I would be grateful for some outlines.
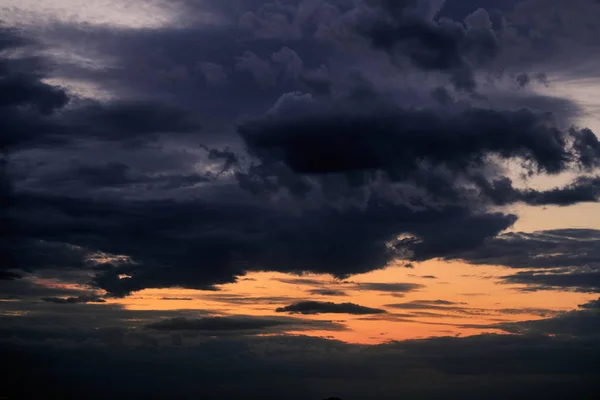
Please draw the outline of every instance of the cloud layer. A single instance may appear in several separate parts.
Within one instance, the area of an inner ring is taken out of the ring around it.
[[[0,318],[0,351],[6,364],[0,398],[257,398],[316,399],[337,396],[344,399],[411,398],[595,398],[600,367],[599,302],[590,298],[600,292],[600,230],[573,228],[569,221],[548,231],[509,232],[527,207],[577,207],[600,199],[600,141],[582,121],[597,113],[590,101],[560,97],[575,82],[591,88],[598,79],[600,3],[590,0],[177,0],[83,2],[68,0],[45,6],[26,0],[0,7]],[[445,284],[445,271],[417,272],[409,278],[379,279],[397,267],[417,268],[428,261],[459,269],[471,263],[503,290],[541,298],[548,293],[586,299],[574,310],[537,306],[477,305],[477,297],[456,300],[441,289],[428,299],[424,296]],[[435,335],[478,334],[470,337],[440,337],[367,346],[302,335],[341,335],[361,342],[350,326],[368,326],[368,340],[381,343],[395,322],[411,328],[404,337],[422,335],[422,327],[436,326]],[[267,281],[281,292],[257,294],[260,284],[244,278],[245,274],[289,273]],[[223,285],[237,282],[244,289],[238,293]],[[168,310],[148,310],[156,303]]]

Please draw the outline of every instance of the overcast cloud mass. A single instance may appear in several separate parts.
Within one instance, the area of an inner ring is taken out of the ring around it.
[[[7,372],[1,373],[0,398],[327,399],[463,398],[592,399],[600,372],[600,206],[600,75],[600,2],[592,0],[99,0],[0,1],[0,343]]]

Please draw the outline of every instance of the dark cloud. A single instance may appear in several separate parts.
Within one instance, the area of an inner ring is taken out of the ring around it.
[[[583,304],[579,305],[580,308],[585,309],[592,309],[592,310],[596,309],[600,309],[600,299],[596,299],[598,300],[593,300]]]
[[[48,183],[55,185],[63,185],[74,184],[96,188],[103,188],[135,186],[141,189],[147,189],[164,190],[189,187],[204,183],[211,182],[214,178],[209,173],[201,174],[197,173],[181,174],[165,174],[158,173],[154,174],[142,173],[133,170],[130,166],[120,162],[111,162],[101,165],[83,165],[72,167],[66,172],[57,173],[54,177],[48,177]]]
[[[0,271],[0,280],[11,280],[18,279],[22,277],[23,276],[19,274],[14,272],[8,271]]]
[[[214,290],[214,284],[232,282],[247,270],[260,268],[288,272],[314,271],[331,273],[339,277],[383,267],[393,259],[400,250],[386,245],[398,233],[409,232],[419,236],[417,243],[405,243],[422,257],[445,251],[448,238],[433,239],[433,232],[443,232],[460,220],[472,229],[461,245],[469,247],[511,225],[514,216],[476,214],[460,208],[415,213],[412,207],[398,207],[392,201],[381,205],[374,201],[365,208],[355,207],[340,210],[333,206],[302,210],[303,205],[292,202],[281,207],[260,205],[258,200],[247,196],[238,204],[224,203],[224,197],[215,194],[216,201],[204,200],[179,201],[172,199],[153,201],[130,200],[131,190],[155,187],[158,191],[207,183],[207,176],[198,173],[176,174],[135,170],[124,162],[78,163],[66,167],[66,171],[37,180],[28,190],[11,190],[12,205],[7,214],[11,234],[2,239],[2,252],[13,268],[31,271],[51,268],[93,270],[92,285],[107,290],[112,296],[122,296],[147,287],[167,287],[175,285],[192,288]],[[37,129],[27,130],[32,136],[15,135],[22,146],[50,145],[57,140],[53,159],[61,158],[59,150],[66,140],[96,141],[100,139],[131,145],[150,142],[156,134],[194,131],[198,125],[188,121],[189,115],[174,106],[160,106],[155,103],[118,100],[105,102],[79,101],[71,107],[63,107],[49,117],[42,115],[40,121],[49,127],[49,137]],[[239,157],[227,148],[221,150],[204,146],[209,160],[224,162],[220,175],[239,167]],[[121,261],[100,266],[88,263],[88,255],[97,251],[126,256]],[[97,195],[100,188],[110,188],[110,199]],[[288,60],[292,50],[278,53],[277,60]],[[242,187],[244,173],[239,172],[238,182]],[[15,175],[16,184],[22,184]]]
[[[492,28],[488,13],[483,9],[479,9],[466,20],[466,26],[448,19],[432,20],[416,14],[417,3],[402,2],[378,1],[381,16],[370,23],[366,22],[359,29],[364,36],[368,38],[374,48],[388,51],[393,57],[406,56],[417,67],[426,71],[442,71],[450,74],[450,79],[457,90],[474,91],[477,85],[469,58],[477,60],[490,60],[499,52],[500,44]]]
[[[511,275],[503,276],[501,282],[508,284],[517,284],[526,285],[526,290],[530,291],[541,290],[573,290],[585,292],[600,292],[600,271],[593,270],[589,271],[581,271],[565,269],[558,271],[545,271],[541,272],[531,271],[522,271]]]
[[[420,302],[430,304],[445,305],[449,305],[464,304],[466,303],[460,303],[444,300],[430,300],[426,301],[422,301]]]
[[[253,305],[265,304],[269,305],[287,303],[295,298],[288,296],[253,296],[231,293],[230,294],[224,293],[215,293],[213,294],[206,294],[202,298],[211,301],[221,302],[226,304],[241,305]]]
[[[460,256],[474,264],[502,265],[514,268],[556,268],[574,266],[594,266],[598,259],[596,255],[597,248],[596,244],[600,237],[600,232],[593,229],[556,229],[529,233],[523,232],[505,233],[496,238],[486,241],[485,245],[476,251],[466,252]]]
[[[514,188],[510,179],[506,178],[498,179],[491,182],[480,181],[480,186],[483,193],[490,198],[492,202],[498,205],[505,205],[520,202],[535,206],[550,205],[567,206],[585,202],[597,202],[600,195],[600,179],[596,176],[592,177],[579,177],[569,184],[563,187],[558,187],[547,190],[525,189],[518,189]]]
[[[442,87],[438,87],[432,91],[431,95],[439,104],[444,105],[449,105],[453,103],[454,101],[452,97],[446,88]]]
[[[595,134],[590,129],[583,129],[579,131],[572,130],[575,141],[573,147],[581,163],[585,167],[598,167],[598,156],[600,153],[600,142]]]
[[[103,303],[107,301],[100,297],[92,295],[80,295],[82,296],[64,298],[58,297],[46,297],[41,300],[57,304],[67,304],[90,303]]]
[[[41,269],[81,268],[85,267],[87,250],[83,248],[59,242],[39,240],[19,237],[17,231],[18,227],[11,223],[14,221],[7,219],[7,223],[4,227],[7,236],[0,238],[0,253],[9,264],[5,267],[31,271]]]
[[[0,114],[2,135],[0,137],[0,150],[4,152],[8,148],[22,141],[29,139],[32,135],[41,134],[55,130],[50,124],[44,123],[57,110],[67,105],[69,99],[64,90],[42,82],[42,77],[39,72],[40,60],[36,59],[24,59],[17,65],[10,59],[3,57],[0,60]],[[12,51],[22,49],[29,41],[21,37],[17,31],[2,29],[0,33],[0,40],[4,51]]]
[[[542,84],[547,86],[548,84],[548,77],[546,73],[540,72],[542,73],[537,73],[535,77],[538,82]]]
[[[581,111],[569,101],[541,97],[511,85],[515,93],[476,93],[490,70],[503,69],[508,58],[520,59],[505,72],[521,86],[547,84],[553,65],[524,65],[546,53],[559,60],[553,27],[526,26],[534,13],[523,10],[523,22],[509,12],[514,2],[369,1],[274,1],[176,3],[189,8],[189,17],[206,5],[225,19],[217,28],[199,24],[147,29],[59,25],[48,31],[48,43],[60,40],[74,60],[54,59],[56,66],[41,57],[18,57],[32,42],[12,32],[0,32],[0,48],[18,55],[0,60],[0,125],[2,210],[0,243],[2,296],[17,301],[3,302],[2,342],[48,344],[66,351],[52,360],[61,367],[48,373],[74,378],[89,370],[70,390],[77,393],[94,376],[102,376],[106,389],[129,375],[132,385],[128,396],[190,397],[199,393],[212,398],[258,397],[266,388],[284,398],[321,398],[338,391],[340,379],[351,385],[343,388],[343,397],[445,397],[479,398],[483,392],[502,399],[527,392],[576,397],[588,387],[587,375],[598,373],[597,343],[529,336],[535,334],[557,334],[589,338],[597,328],[591,303],[571,315],[492,328],[526,335],[431,340],[383,345],[383,350],[303,338],[256,338],[248,336],[313,330],[341,330],[340,324],[287,318],[220,316],[208,311],[130,312],[109,304],[96,304],[80,290],[45,286],[33,280],[39,275],[108,291],[107,297],[121,297],[146,288],[179,287],[212,291],[201,299],[236,305],[288,304],[299,299],[272,296],[256,297],[219,293],[217,285],[234,282],[249,271],[309,272],[330,274],[338,279],[384,267],[395,261],[416,261],[440,258],[528,269],[502,278],[501,282],[524,285],[527,290],[562,289],[598,292],[596,232],[571,230],[497,236],[516,221],[517,216],[489,210],[522,202],[533,206],[573,204],[598,201],[598,177],[578,175],[568,186],[547,190],[521,189],[508,179],[504,163],[518,163],[534,179],[538,173],[587,172],[599,166],[600,145],[593,131],[568,127]],[[427,299],[389,306],[412,311],[408,317],[439,317],[448,314],[553,315],[551,310],[518,308],[487,310]],[[351,283],[295,277],[282,282],[307,286],[309,294],[331,296],[358,289],[382,292],[398,297],[425,287],[407,283]],[[390,315],[383,310],[354,304],[304,301],[279,308],[278,312]],[[108,92],[107,100],[88,99],[68,89],[69,82],[81,82]],[[243,341],[213,341],[212,336],[247,335]],[[28,375],[51,395],[54,386]],[[29,351],[19,347],[14,358],[24,360]],[[509,44],[512,30],[524,46]],[[187,348],[169,354],[160,346]],[[569,17],[566,13],[555,13],[563,26]],[[66,350],[75,343],[84,357]],[[402,80],[418,88],[398,89]],[[23,370],[43,374],[22,361]],[[93,61],[78,66],[81,54]],[[154,367],[173,371],[165,378]],[[156,378],[168,379],[165,392]],[[92,396],[105,397],[104,387]]]
[[[10,280],[0,280],[0,297],[4,299],[21,299],[25,298],[36,299],[43,297],[78,297],[81,295],[85,295],[82,290],[62,287],[56,287],[35,282],[28,278],[24,278],[20,276]]]
[[[332,62],[339,42],[323,41],[323,33],[345,26],[355,14],[354,33],[361,32],[372,38],[372,44],[393,53],[404,45],[413,64],[424,70],[448,72],[453,78],[469,77],[469,70],[498,51],[487,13],[478,10],[461,24],[434,18],[436,7],[383,1],[357,7],[336,2],[311,6],[247,3],[232,8],[210,3],[211,10],[241,24],[237,27],[136,30],[93,27],[84,32],[73,26],[56,26],[51,38],[74,43],[93,42],[98,54],[114,54],[119,67],[93,70],[60,64],[51,72],[57,77],[87,80],[114,91],[115,98],[104,101],[85,99],[46,83],[33,72],[38,60],[23,71],[29,81],[18,98],[7,97],[2,106],[10,120],[6,143],[19,163],[11,160],[11,207],[6,214],[11,234],[1,240],[2,255],[11,260],[14,270],[66,269],[91,271],[91,284],[119,297],[149,287],[177,286],[214,290],[214,285],[232,282],[249,270],[330,273],[339,278],[383,267],[396,259],[425,260],[475,248],[513,224],[517,216],[488,212],[490,205],[506,205],[521,201],[537,205],[595,201],[595,180],[581,178],[567,188],[539,193],[501,186],[503,176],[489,156],[520,160],[532,172],[558,173],[573,168],[592,168],[597,165],[599,144],[590,130],[560,130],[557,123],[546,115],[525,109],[517,111],[457,106],[438,92],[438,105],[424,108],[392,101],[367,67],[353,74]],[[194,103],[226,110],[230,122],[243,112],[256,113],[276,101],[269,113],[240,123],[239,130],[251,158],[229,147],[229,136],[216,147],[208,140],[201,147],[208,162],[221,164],[217,173],[197,172],[204,167],[194,155],[184,162],[173,161],[182,147],[188,149],[199,127],[199,114],[211,121],[213,111],[188,113]],[[128,257],[118,262],[96,265],[87,259],[96,250]],[[26,40],[7,32],[4,47],[21,46]],[[43,147],[52,168],[34,164]],[[155,147],[153,155],[141,162],[141,147]],[[168,172],[163,157],[168,146],[174,147]],[[175,189],[191,189],[184,201],[172,193]],[[369,50],[359,47],[356,61],[362,60]],[[75,153],[77,162],[55,163]],[[118,146],[123,157],[107,160]],[[293,92],[307,86],[314,95]],[[90,147],[112,145],[92,154]],[[14,65],[3,59],[4,71]],[[293,199],[279,195],[287,190]],[[133,65],[149,67],[133,71]]]
[[[399,294],[402,293],[407,293],[425,288],[423,284],[409,283],[401,283],[397,282],[393,283],[363,282],[341,281],[335,281],[331,282],[302,278],[281,278],[277,280],[279,281],[290,284],[316,286],[317,288],[306,291],[312,294],[336,296],[343,296],[348,295],[343,291],[348,290],[375,291]],[[328,286],[336,287],[333,288]]]
[[[234,167],[238,167],[240,163],[239,157],[233,152],[229,148],[224,149],[208,148],[207,146],[201,145],[208,153],[209,160],[215,160],[222,161],[223,165],[221,173],[228,171]]]
[[[314,70],[309,70],[304,72],[298,77],[299,81],[305,85],[310,91],[316,95],[330,95],[332,91],[333,83],[329,76],[328,70],[324,65],[319,68]]]
[[[352,314],[357,315],[385,313],[387,311],[380,309],[367,307],[352,303],[337,303],[329,302],[305,301],[283,307],[277,308],[275,312],[284,312],[306,314],[320,314],[331,313]]]
[[[183,317],[168,319],[160,321],[147,325],[146,328],[161,331],[184,331],[205,332],[209,334],[232,332],[247,334],[254,334],[267,331],[292,330],[324,329],[337,330],[343,330],[344,326],[334,323],[329,323],[325,321],[311,321],[292,318],[260,317],[229,316],[227,317],[206,317],[199,319],[190,319]]]
[[[201,394],[206,398],[234,399],[243,396],[255,398],[319,399],[336,392],[342,398],[370,399],[375,398],[437,398],[448,396],[477,400],[484,391],[490,399],[563,398],[594,398],[597,386],[595,377],[600,370],[597,341],[592,338],[581,338],[503,335],[483,335],[464,338],[439,338],[389,343],[373,347],[307,337],[231,337],[201,341],[193,345],[187,345],[189,338],[183,336],[183,345],[166,344],[166,338],[158,345],[140,336],[130,345],[116,342],[111,346],[76,345],[72,347],[40,344],[31,347],[31,340],[16,344],[3,342],[2,349],[6,361],[11,363],[5,393],[14,397],[36,397],[39,393],[38,386],[23,384],[33,378],[44,384],[44,395],[68,399],[80,397],[98,399],[112,396],[117,399],[168,394],[183,399],[194,398]],[[115,389],[125,373],[129,375],[128,385],[117,393]],[[93,384],[99,375],[104,377],[104,385]],[[165,377],[165,367],[172,373]]]
[[[261,163],[236,176],[241,185],[255,193],[273,192],[285,188],[294,196],[307,197],[317,190],[312,182],[318,181],[323,195],[338,199],[346,189],[346,197],[362,187],[371,188],[380,180],[414,186],[414,193],[425,192],[423,200],[416,207],[438,202],[449,204],[456,202],[489,203],[501,205],[523,202],[534,205],[560,204],[565,205],[597,200],[597,183],[595,178],[581,177],[566,187],[545,191],[516,189],[508,178],[491,170],[499,171],[500,167],[491,162],[490,156],[520,161],[532,176],[540,171],[553,174],[573,169],[591,169],[598,161],[597,138],[587,129],[560,130],[551,117],[526,109],[514,111],[468,108],[457,113],[399,108],[384,101],[373,105],[341,101],[333,105],[305,95],[289,94],[283,96],[266,116],[246,122],[238,128],[248,147],[248,151]],[[336,178],[340,181],[338,189],[327,189]],[[410,196],[408,187],[399,196]]]
[[[507,33],[512,33],[512,39],[516,41],[520,50],[517,54],[522,57],[521,62],[544,63],[560,69],[568,70],[567,64],[573,65],[573,60],[579,60],[583,63],[590,58],[584,53],[596,48],[598,44],[595,38],[597,28],[592,22],[598,15],[599,11],[597,5],[588,0],[577,0],[574,4],[568,5],[563,2],[553,0],[546,2],[535,0],[526,0],[518,3],[514,10],[507,15]],[[551,54],[562,53],[568,59],[552,61]],[[537,56],[537,62],[533,58]]]
[[[351,208],[340,211],[328,207],[294,215],[285,210],[257,203],[215,204],[199,200],[187,201],[104,201],[21,193],[10,212],[17,233],[6,242],[6,253],[16,261],[12,268],[41,268],[28,260],[48,245],[61,251],[55,253],[57,266],[62,259],[71,260],[71,268],[83,265],[88,252],[99,251],[130,257],[97,272],[92,284],[120,297],[147,287],[179,286],[214,291],[214,284],[232,282],[246,270],[259,269],[292,272],[308,271],[333,274],[339,277],[383,267],[407,247],[413,250],[416,258],[426,258],[452,250],[473,246],[514,222],[513,217],[499,214],[473,215],[462,209],[422,213],[390,204],[373,204],[366,208]],[[399,232],[413,232],[419,239],[401,242],[391,247],[387,245]],[[36,250],[29,253],[16,252],[12,243],[21,243]],[[454,229],[458,224],[469,229],[459,236]],[[35,218],[43,210],[45,219]]]
[[[418,310],[426,309],[435,310],[460,311],[468,312],[469,308],[463,306],[467,303],[458,303],[449,301],[441,300],[416,300],[411,302],[392,304],[387,304],[386,307],[411,310],[411,309]]]
[[[577,337],[585,337],[589,336],[598,337],[600,334],[600,317],[596,305],[599,300],[595,300],[580,306],[581,310],[570,311],[551,318],[510,323],[503,323],[498,325],[499,328],[511,333],[528,334],[563,335]]]
[[[528,74],[524,73],[521,73],[515,78],[518,85],[522,88],[528,86],[531,81],[531,79]]]
[[[31,40],[21,35],[19,31],[15,29],[0,28],[0,49],[3,53],[0,63],[0,109],[6,125],[2,124],[5,130],[10,127],[8,118],[13,114],[19,114],[17,118],[24,116],[35,118],[52,114],[53,112],[66,106],[69,101],[67,94],[60,88],[42,82],[43,75],[40,70],[43,66],[43,60],[38,57],[26,57],[16,58],[6,57],[10,51],[24,50],[33,45]],[[6,132],[2,141],[2,149],[6,144]]]
[[[112,140],[130,140],[142,136],[149,136],[159,133],[178,133],[197,132],[200,127],[198,123],[194,121],[189,114],[180,109],[167,105],[149,102],[140,102],[115,101],[104,104],[90,104],[74,111],[71,115],[73,125],[90,135],[101,139]]]
[[[482,7],[490,11],[504,11],[504,12],[512,10],[520,0],[445,0],[440,12],[440,16],[452,18],[456,20],[462,20],[477,10]]]
[[[491,203],[506,204],[522,201],[532,204],[572,204],[583,201],[595,201],[594,179],[581,178],[568,187],[549,191],[516,190],[505,177],[489,179],[485,172],[474,171],[473,167],[489,167],[489,156],[494,155],[509,159],[520,158],[532,173],[541,171],[556,173],[575,167],[587,168],[593,165],[586,153],[595,154],[593,141],[588,141],[586,131],[573,129],[561,132],[548,117],[528,110],[504,112],[470,108],[457,114],[446,114],[423,110],[403,110],[394,106],[378,104],[377,110],[365,105],[359,109],[350,102],[347,109],[340,105],[332,106],[302,95],[284,95],[267,116],[242,124],[239,129],[247,144],[250,153],[260,160],[260,164],[237,176],[242,186],[255,192],[280,190],[282,186],[295,196],[307,197],[315,190],[311,182],[318,181],[323,189],[332,183],[336,173],[342,182],[346,178],[349,195],[357,187],[367,187],[377,180],[377,172],[384,172],[390,181],[416,185],[415,191],[423,190],[428,194],[416,207],[427,207],[430,200],[448,203],[462,201],[481,202],[488,198]],[[486,230],[499,232],[512,224],[510,215],[473,216],[469,237],[457,238],[454,232],[444,235],[444,229],[437,229],[435,239],[429,243],[418,240],[410,245],[414,259],[424,259],[460,247],[475,247]],[[332,189],[322,195],[340,198],[341,190]],[[472,197],[475,192],[457,182],[467,182],[476,188],[477,198]],[[437,167],[452,171],[442,173]],[[422,237],[416,228],[412,233]],[[411,243],[405,239],[401,244]]]
[[[196,318],[206,315],[218,315],[218,312],[201,310],[127,310],[122,305],[105,302],[72,302],[42,301],[38,298],[29,298],[17,297],[8,302],[2,302],[2,309],[0,337],[4,340],[9,339],[14,335],[27,340],[44,342],[53,340],[80,343],[88,341],[88,344],[99,343],[109,344],[112,339],[122,342],[132,337],[128,333],[135,335],[137,327],[159,321],[163,318],[170,318],[181,317]],[[61,297],[69,295],[54,288],[54,293],[47,292],[46,296]],[[80,291],[70,297],[93,297],[89,292]],[[108,338],[103,335],[108,332],[110,333]]]
[[[497,308],[493,309],[472,307],[463,302],[455,302],[443,300],[416,300],[410,302],[391,304],[386,304],[385,307],[402,310],[417,310],[406,314],[402,314],[402,317],[408,317],[413,318],[427,316],[425,317],[458,318],[467,318],[471,316],[485,316],[489,318],[493,318],[498,316],[517,315],[534,315],[544,317],[559,315],[562,313],[551,309],[535,308],[526,307],[524,308]],[[433,310],[438,311],[435,313],[420,311],[418,310]]]
[[[228,82],[228,73],[223,66],[215,63],[209,62],[200,62],[197,66],[199,70],[203,73],[206,80],[209,85],[220,85],[224,84]]]
[[[359,290],[373,291],[377,291],[395,293],[406,293],[419,290],[426,287],[424,285],[413,283],[385,283],[365,282],[361,282],[356,285]]]
[[[250,51],[246,51],[243,55],[239,57],[235,66],[236,71],[247,72],[252,75],[252,76],[257,83],[262,86],[274,86],[277,78],[276,73],[269,62],[261,59],[254,53]]]
[[[520,232],[503,234],[496,238],[486,241],[484,245],[475,251],[468,251],[455,257],[474,264],[501,265],[512,268],[522,269],[522,271],[501,277],[500,283],[525,285],[524,290],[572,290],[586,292],[597,292],[600,288],[599,272],[600,268],[598,249],[598,231],[591,229],[558,229],[529,233]]]
[[[150,329],[163,330],[186,330],[209,331],[250,330],[261,330],[282,324],[281,321],[266,319],[241,319],[226,317],[215,317],[213,318],[206,318],[195,320],[191,320],[184,318],[178,318],[160,321],[146,326]]]
[[[31,43],[29,40],[19,34],[18,30],[5,27],[4,26],[0,32],[0,51],[8,50],[20,47]]]
[[[563,312],[550,309],[524,307],[526,308],[505,308],[494,310],[501,314],[508,315],[531,314],[536,315],[541,317],[545,317],[559,315],[563,314]]]
[[[359,290],[399,297],[423,288],[420,284],[340,281],[346,277],[391,265],[438,258],[519,269],[499,278],[501,283],[519,285],[522,290],[566,290],[599,292],[599,232],[575,229],[502,234],[518,216],[491,210],[516,204],[565,206],[598,201],[599,178],[588,174],[599,166],[600,144],[592,130],[569,127],[588,111],[583,104],[533,93],[538,86],[597,75],[599,7],[591,0],[376,0],[182,1],[162,3],[174,19],[156,28],[60,23],[42,15],[21,30],[0,29],[0,294],[0,351],[7,366],[0,395],[17,398],[283,398],[295,400],[336,396],[359,399],[392,398],[596,398],[599,368],[597,300],[566,313],[536,308],[483,309],[442,300],[415,300],[388,306],[407,313],[401,315],[355,304],[305,301],[284,296],[250,296],[216,290],[254,270],[297,274],[279,281],[304,287],[309,295],[332,296]],[[369,319],[410,322],[425,318],[511,317],[511,322],[462,328],[502,331],[513,334],[393,342],[373,347],[291,335],[287,333],[343,330],[341,323],[282,317],[225,316],[213,310],[137,311],[103,300],[105,289],[107,298],[125,296],[142,289],[171,287],[208,290],[197,299],[236,307],[269,305],[281,312],[357,314]],[[518,166],[534,181],[538,174],[575,173],[572,183],[549,190],[524,189],[507,177]],[[544,316],[543,320],[512,322],[517,315]],[[306,271],[334,276],[329,280],[301,276]],[[5,8],[12,22],[21,5]]]
[[[0,106],[3,110],[10,109],[14,109],[18,107],[32,107],[39,113],[44,115],[50,114],[57,109],[64,107],[68,103],[68,98],[65,92],[59,88],[42,83],[37,76],[33,75],[20,74],[20,75],[15,74],[13,75],[4,75],[0,81],[0,89],[2,93],[2,97],[0,97]]]
[[[313,285],[318,286],[323,285],[324,282],[320,280],[316,279],[302,278],[279,278],[275,280],[277,280],[284,283],[296,285]]]
[[[31,115],[29,111],[10,112],[8,108],[4,108],[7,112],[7,116],[4,120],[6,125],[2,138],[2,148],[12,147],[43,146],[54,144],[63,144],[80,139],[115,141],[130,146],[144,145],[156,138],[158,133],[187,133],[196,132],[200,128],[198,124],[189,120],[189,115],[179,109],[168,106],[146,102],[111,102],[107,103],[91,102],[91,104],[84,104],[57,112],[50,116],[41,116]]]
[[[344,291],[332,289],[311,289],[306,292],[314,295],[333,296],[346,296],[348,295]]]
[[[322,109],[328,105],[298,96],[286,96],[279,101],[278,112],[240,125],[239,131],[249,147],[249,151],[265,163],[280,161],[297,173],[319,174],[361,170],[383,170],[395,175],[404,175],[419,168],[419,163],[424,161],[436,165],[442,164],[457,170],[464,170],[470,165],[481,165],[487,155],[496,155],[503,158],[520,158],[532,163],[537,170],[553,173],[564,171],[571,160],[586,167],[594,165],[596,144],[586,131],[560,131],[549,118],[526,109],[502,112],[483,109],[469,109],[456,114],[441,114],[427,110],[406,110],[391,106],[375,109]],[[571,148],[571,139],[575,142]]]
[[[523,108],[525,108],[537,113],[550,115],[554,116],[555,121],[564,126],[577,125],[582,117],[586,114],[585,107],[580,103],[576,101],[562,97],[541,94],[534,91],[524,90],[504,90],[487,97],[473,100],[473,103],[484,108],[490,108],[498,110],[505,109],[517,110]]]
[[[187,297],[162,297],[161,300],[178,301],[189,301],[193,300],[193,298]]]
[[[274,37],[270,40],[255,40],[254,35],[242,26],[243,10],[221,5],[211,1],[196,5],[200,8],[207,6],[221,9],[216,12],[231,22],[224,26],[208,26],[204,24],[148,29],[112,29],[100,26],[82,28],[78,26],[60,26],[53,30],[52,40],[76,52],[103,62],[107,59],[118,61],[110,68],[89,68],[77,65],[62,65],[57,75],[98,83],[103,89],[120,96],[148,99],[192,109],[206,128],[203,137],[211,136],[210,128],[217,124],[229,124],[241,115],[258,113],[274,101],[282,92],[300,87],[299,77],[326,63],[327,56],[336,50],[307,35],[291,43],[285,43],[285,38]],[[261,5],[243,4],[243,8],[256,10]],[[172,6],[177,8],[187,0]],[[94,43],[94,49],[90,49],[89,43]]]
[[[0,110],[2,135],[0,137],[0,149],[4,150],[26,146],[38,146],[62,144],[79,139],[96,139],[122,142],[131,144],[142,138],[148,140],[158,133],[186,133],[198,131],[200,125],[183,110],[173,106],[146,101],[117,100],[105,102],[86,100],[68,94],[63,88],[45,83],[43,79],[47,76],[49,69],[41,59],[22,57],[16,65],[14,59],[2,57],[0,61]],[[17,32],[3,29],[0,33],[5,51],[10,50],[15,51],[20,50],[30,41],[21,38]]]

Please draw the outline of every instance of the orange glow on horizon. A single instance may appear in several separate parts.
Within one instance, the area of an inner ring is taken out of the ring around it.
[[[578,305],[597,297],[591,294],[561,291],[526,292],[518,290],[522,286],[498,284],[498,278],[511,272],[507,267],[475,266],[463,263],[434,260],[418,264],[412,269],[393,267],[355,276],[345,281],[337,281],[330,276],[310,274],[300,276],[270,272],[249,273],[235,283],[220,286],[220,291],[204,291],[176,288],[143,290],[125,298],[108,300],[107,304],[119,304],[129,310],[199,310],[205,315],[288,316],[312,320],[340,322],[347,330],[326,330],[296,331],[291,329],[288,333],[332,338],[348,342],[373,344],[396,340],[423,338],[435,336],[465,336],[484,333],[503,333],[490,326],[498,323],[540,319],[577,308]],[[301,301],[310,301],[342,303],[351,302],[361,306],[385,310],[384,314],[364,315],[336,314],[291,314],[276,312],[277,308]],[[404,293],[364,289],[364,283],[408,283],[424,285],[424,287]],[[394,308],[391,304],[434,300],[450,301],[456,305],[443,305],[433,309],[410,309]],[[318,295],[309,291],[319,288],[342,292],[346,295]]]

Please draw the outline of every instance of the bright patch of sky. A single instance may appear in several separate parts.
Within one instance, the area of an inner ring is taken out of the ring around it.
[[[0,24],[10,26],[17,26],[21,27],[46,25],[54,23],[102,25],[115,27],[132,28],[158,28],[171,25],[180,20],[184,13],[180,1],[156,0],[2,0],[0,7]],[[207,22],[212,18],[209,12],[203,15]]]

